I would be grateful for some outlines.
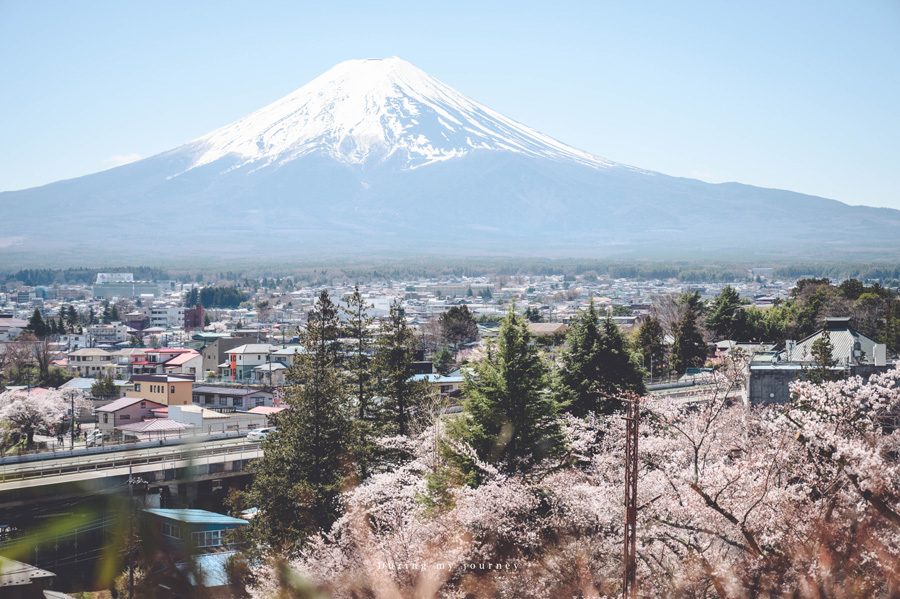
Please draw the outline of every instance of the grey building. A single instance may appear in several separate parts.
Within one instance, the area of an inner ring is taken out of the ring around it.
[[[745,404],[787,403],[790,398],[790,383],[805,379],[805,372],[814,365],[812,345],[824,335],[822,330],[798,342],[787,341],[783,350],[759,352],[754,355],[747,367],[744,396]],[[850,318],[825,318],[825,324],[832,347],[832,358],[838,363],[830,369],[843,377],[860,376],[865,379],[875,373],[883,372],[894,366],[887,360],[886,347],[850,327]]]

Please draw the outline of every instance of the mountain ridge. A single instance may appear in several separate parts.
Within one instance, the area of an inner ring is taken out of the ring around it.
[[[118,168],[25,190],[0,193],[0,217],[9,234],[0,235],[0,257],[32,253],[54,255],[66,251],[100,254],[148,246],[158,255],[174,252],[297,257],[320,251],[345,251],[476,253],[630,255],[735,252],[768,255],[818,252],[824,257],[866,256],[897,257],[900,251],[900,211],[847,204],[813,196],[734,183],[714,184],[647,171],[585,153],[484,107],[403,60],[394,58],[345,61],[276,102],[176,148]]]

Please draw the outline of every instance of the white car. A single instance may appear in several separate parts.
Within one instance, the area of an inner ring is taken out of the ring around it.
[[[86,434],[85,441],[88,446],[94,446],[103,444],[107,435],[102,431],[98,429],[95,429],[90,432]]]
[[[247,435],[247,439],[250,441],[262,441],[271,433],[275,432],[277,429],[274,427],[268,427],[266,428],[260,428],[251,430]]]

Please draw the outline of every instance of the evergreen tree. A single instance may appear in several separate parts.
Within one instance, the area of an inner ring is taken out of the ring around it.
[[[652,317],[643,322],[639,330],[637,340],[637,344],[643,358],[643,367],[651,372],[651,376],[658,376],[666,371],[666,352],[665,335],[661,324],[658,319]]]
[[[91,393],[94,397],[102,399],[111,399],[118,393],[118,389],[114,382],[112,374],[108,374],[105,376],[101,376],[92,384]]]
[[[689,367],[703,367],[708,351],[707,346],[702,334],[697,326],[696,320],[697,316],[693,310],[687,310],[675,327],[671,359],[673,368],[679,376],[684,374]]]
[[[446,346],[442,346],[432,355],[432,362],[439,373],[446,375],[454,364],[454,360],[452,352]]]
[[[90,326],[94,324],[96,324],[96,317],[95,312],[93,307],[91,306],[89,310],[89,313],[87,319],[87,325]]]
[[[389,315],[382,320],[380,334],[376,347],[373,365],[376,388],[382,399],[382,411],[380,417],[383,431],[389,434],[405,435],[409,433],[409,424],[410,416],[424,401],[426,391],[424,382],[410,380],[413,375],[412,364],[414,357],[415,333],[409,325],[399,301],[395,301],[391,306]]]
[[[706,326],[714,332],[716,339],[734,339],[743,340],[747,338],[747,320],[743,307],[744,303],[735,289],[727,284],[708,308],[706,322]]]
[[[74,333],[79,330],[79,317],[73,305],[69,305],[67,309],[68,330]]]
[[[107,304],[103,309],[101,316],[101,322],[104,324],[109,324],[111,319],[111,314],[109,305]]]
[[[813,361],[811,366],[803,368],[805,378],[809,381],[816,384],[821,384],[825,382],[839,380],[842,374],[833,372],[831,368],[837,365],[838,361],[834,359],[833,354],[834,346],[830,339],[830,334],[825,324],[820,335],[812,344],[810,351]]]
[[[616,396],[623,391],[645,394],[643,375],[638,361],[627,348],[625,340],[615,323],[608,316],[601,321],[591,296],[588,308],[582,311],[570,327],[567,336],[567,347],[562,356],[562,366],[559,371],[555,387],[557,399],[572,414],[581,417],[591,413],[611,413],[623,406]]]
[[[466,305],[454,306],[439,316],[438,322],[440,327],[442,339],[447,343],[455,346],[459,344],[476,340],[478,336],[478,329],[473,315]]]
[[[678,303],[686,307],[688,311],[693,311],[697,315],[704,315],[706,308],[705,302],[702,299],[699,290],[696,290],[692,293],[683,293],[678,299]]]
[[[346,318],[344,336],[354,340],[352,347],[344,355],[344,365],[348,378],[349,392],[354,398],[356,417],[352,422],[353,454],[362,479],[367,477],[376,452],[374,440],[376,428],[375,415],[371,405],[373,385],[372,374],[372,339],[371,326],[374,320],[367,311],[374,306],[367,303],[360,293],[357,285],[353,293],[345,298],[346,305],[343,309]]]
[[[565,447],[558,416],[560,406],[548,391],[548,372],[529,333],[525,319],[516,315],[512,306],[502,323],[496,343],[490,341],[488,356],[476,365],[475,374],[465,383],[464,417],[451,423],[450,434],[473,448],[481,460],[499,465],[506,472],[526,472],[532,469],[537,460],[561,455]],[[457,455],[457,460],[465,471],[469,484],[477,484],[479,476],[470,459]]]
[[[121,322],[121,317],[117,305],[113,304],[110,309],[109,317],[111,322]]]
[[[26,330],[30,331],[33,335],[39,339],[46,337],[50,332],[47,324],[44,320],[40,311],[36,306],[29,320]]]
[[[198,289],[194,286],[188,293],[185,298],[184,303],[184,307],[189,308],[194,307],[199,301],[199,293]]]
[[[544,319],[539,309],[535,307],[528,307],[524,313],[524,317],[530,322],[537,323],[544,322]]]
[[[885,326],[880,337],[880,341],[886,344],[887,350],[893,354],[900,353],[900,301],[896,298],[892,298],[888,300],[885,309]]]
[[[346,319],[345,336],[354,340],[353,349],[345,358],[345,367],[349,375],[350,386],[356,398],[357,417],[361,420],[365,418],[371,396],[371,359],[372,337],[370,329],[374,319],[368,315],[368,310],[374,306],[367,303],[360,293],[358,286],[354,286],[354,292],[345,299],[346,305],[343,309]]]
[[[260,510],[251,522],[251,534],[259,544],[270,547],[277,552],[293,552],[302,547],[308,536],[318,530],[327,529],[339,515],[339,495],[345,479],[345,467],[349,451],[348,442],[350,408],[347,389],[341,369],[338,342],[340,327],[337,309],[324,289],[309,315],[307,325],[300,335],[303,351],[297,354],[287,374],[289,384],[284,393],[289,408],[277,416],[278,431],[263,442],[264,455],[254,466],[254,481],[249,491],[248,502]]]

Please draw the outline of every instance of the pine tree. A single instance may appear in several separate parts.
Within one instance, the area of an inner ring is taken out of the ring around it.
[[[93,307],[90,307],[89,312],[87,319],[87,325],[90,326],[96,323],[96,315]]]
[[[117,305],[114,303],[111,307],[109,317],[111,322],[121,322],[121,317]]]
[[[188,292],[184,301],[184,305],[186,308],[190,308],[196,305],[199,301],[199,290],[195,287]]]
[[[735,289],[727,284],[716,297],[707,310],[706,326],[713,331],[717,339],[745,339],[747,335],[747,320],[743,307],[744,303]]]
[[[345,352],[344,365],[348,378],[349,392],[354,398],[356,417],[352,422],[353,454],[362,479],[367,478],[376,454],[374,439],[376,435],[376,420],[371,404],[373,387],[372,372],[372,337],[371,326],[374,320],[367,311],[374,306],[367,303],[360,293],[357,285],[353,293],[345,298],[346,306],[342,308],[346,319],[343,336],[354,340],[352,347]]]
[[[26,330],[30,331],[39,339],[46,337],[49,333],[49,328],[45,322],[39,309],[36,306],[29,320]]]
[[[441,315],[438,320],[440,327],[442,339],[447,343],[456,346],[462,343],[473,341],[478,338],[478,329],[473,315],[466,305],[452,307]]]
[[[409,425],[410,415],[423,403],[426,393],[424,382],[410,380],[413,375],[412,364],[414,357],[415,334],[409,326],[399,300],[391,304],[389,315],[382,320],[380,335],[377,342],[373,367],[376,388],[383,401],[380,417],[383,431],[389,434],[405,435],[409,433]]]
[[[601,321],[591,296],[588,308],[582,311],[567,333],[567,347],[562,356],[562,366],[559,371],[555,386],[557,399],[571,414],[582,417],[590,413],[612,413],[623,406],[616,396],[622,392],[644,393],[643,373],[637,360],[628,349],[624,338],[616,325],[609,316]]]
[[[687,310],[681,320],[675,325],[674,340],[672,348],[672,367],[679,376],[684,374],[689,367],[701,367],[705,362],[708,350],[705,340],[696,323],[696,313],[692,310]]]
[[[838,362],[833,356],[834,346],[830,339],[830,335],[826,324],[823,328],[820,336],[811,345],[810,351],[813,361],[811,366],[803,368],[804,374],[807,380],[816,384],[821,384],[825,382],[837,380],[841,378],[841,373],[836,373],[831,370]]]
[[[541,458],[560,456],[565,447],[558,416],[560,406],[548,391],[548,371],[540,356],[527,327],[526,319],[516,315],[512,306],[502,323],[496,343],[490,341],[488,356],[476,365],[474,376],[467,380],[465,387],[464,417],[451,423],[450,434],[473,448],[481,460],[499,465],[505,472],[528,472]],[[470,459],[457,455],[457,460],[467,474],[469,484],[477,484],[479,476]]]
[[[340,327],[336,309],[327,292],[323,290],[308,317],[307,327],[301,333],[302,352],[298,353],[287,374],[289,384],[284,393],[289,408],[278,415],[276,433],[263,443],[264,454],[254,467],[255,476],[247,501],[261,510],[251,522],[251,533],[257,542],[279,552],[293,552],[303,546],[308,536],[318,530],[327,529],[339,515],[339,495],[344,482],[348,453],[349,419],[351,408],[348,399],[348,392],[341,369],[338,342]]]
[[[643,358],[643,367],[651,372],[651,376],[657,376],[666,371],[666,348],[664,331],[661,324],[658,319],[650,317],[644,322],[639,330],[637,340],[637,344]]]
[[[80,331],[80,325],[79,316],[73,305],[69,305],[67,313],[67,318],[69,322],[69,330],[74,333]]]

